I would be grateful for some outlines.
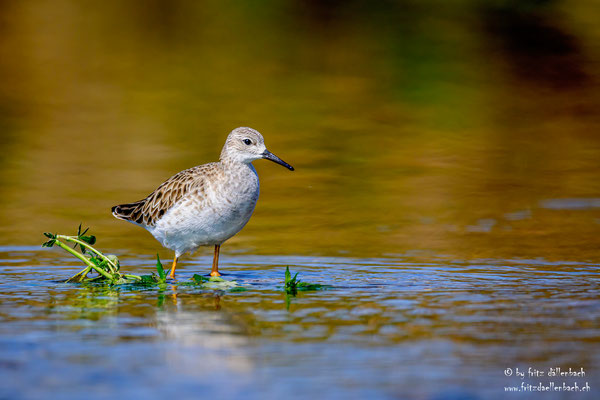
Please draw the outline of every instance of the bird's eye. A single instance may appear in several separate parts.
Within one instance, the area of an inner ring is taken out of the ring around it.
[[[247,145],[251,145],[252,143],[253,142],[249,139],[244,139],[243,142]]]

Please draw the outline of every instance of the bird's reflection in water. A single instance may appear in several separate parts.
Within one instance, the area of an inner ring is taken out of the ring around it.
[[[172,301],[156,313],[156,329],[168,344],[169,351],[165,352],[165,367],[178,374],[191,375],[204,379],[208,376],[221,375],[250,375],[253,368],[253,364],[247,351],[249,341],[240,328],[233,323],[229,315],[221,309],[222,298],[220,294],[203,295],[178,293],[174,287],[174,292],[171,296]]]

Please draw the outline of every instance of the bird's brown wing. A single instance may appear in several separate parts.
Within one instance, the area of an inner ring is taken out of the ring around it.
[[[117,218],[145,226],[154,226],[159,219],[171,208],[185,197],[189,192],[198,191],[203,192],[205,179],[210,175],[216,174],[218,171],[217,163],[210,163],[188,169],[180,172],[170,178],[144,199],[136,202],[119,205],[112,207],[112,213]]]

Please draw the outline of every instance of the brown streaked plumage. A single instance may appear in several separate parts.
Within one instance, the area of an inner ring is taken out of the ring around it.
[[[194,190],[200,196],[204,196],[204,179],[209,179],[218,173],[215,171],[218,167],[216,162],[194,167],[180,172],[173,176],[163,183],[154,191],[144,199],[131,203],[114,206],[111,210],[114,216],[123,220],[145,226],[153,226],[164,214],[168,210],[181,200],[187,194]]]
[[[163,246],[175,251],[175,257],[171,271],[170,277],[174,278],[177,261],[182,254],[195,251],[199,246],[214,245],[215,249],[211,276],[219,276],[218,267],[219,250],[222,243],[239,232],[248,221],[253,211],[258,198],[259,188],[258,177],[251,163],[256,159],[265,158],[280,164],[291,170],[291,166],[265,149],[263,136],[252,128],[235,128],[229,135],[223,148],[219,161],[194,167],[180,172],[170,178],[144,199],[136,202],[114,206],[111,211],[115,217],[145,227]]]

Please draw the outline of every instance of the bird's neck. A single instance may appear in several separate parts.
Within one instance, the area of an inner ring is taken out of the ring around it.
[[[230,159],[231,158],[225,158],[220,160],[220,164],[221,163],[225,172],[228,173],[240,174],[241,173],[251,173],[256,174],[256,171],[254,167],[251,163],[246,163]]]

